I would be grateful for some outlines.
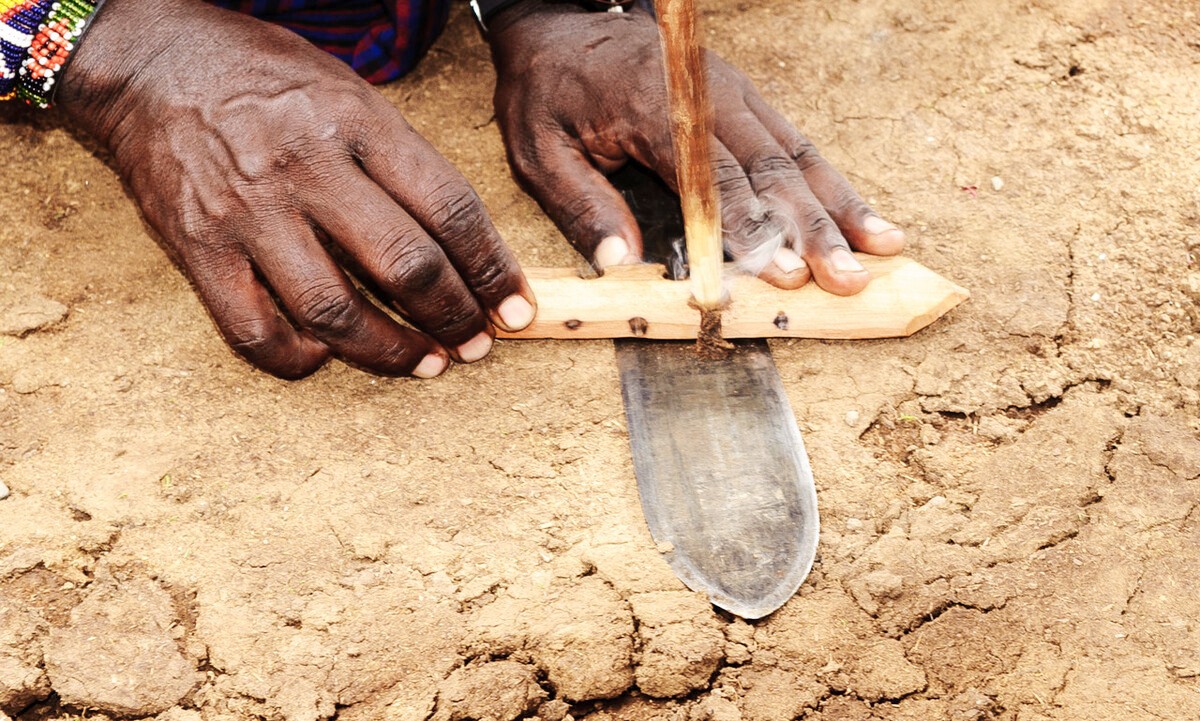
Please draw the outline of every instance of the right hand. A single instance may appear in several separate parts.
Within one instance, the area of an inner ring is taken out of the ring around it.
[[[286,30],[196,1],[147,2],[108,0],[69,66],[57,97],[60,107],[107,146],[146,218],[189,277],[229,345],[258,368],[287,379],[312,373],[331,356],[378,374],[432,377],[444,371],[450,361],[475,362],[490,351],[496,327],[517,331],[533,320],[535,300],[518,264],[493,227],[478,196],[463,177],[403,119],[399,111],[344,64]],[[355,288],[347,269],[422,332],[399,324]]]
[[[642,237],[631,209],[605,176],[632,159],[657,173],[667,185],[676,188],[675,158],[668,119],[670,115],[658,27],[653,16],[640,8],[624,13],[588,12],[575,3],[521,0],[487,21],[497,74],[495,109],[514,173],[579,251],[600,269],[613,264],[639,262],[642,257]],[[893,256],[904,247],[904,233],[877,215],[842,176],[790,122],[766,103],[746,75],[706,50],[708,90],[714,109],[712,144],[714,179],[720,193],[725,245],[740,267],[781,288],[794,289],[813,279],[823,289],[843,296],[862,291],[870,276],[851,251]]]

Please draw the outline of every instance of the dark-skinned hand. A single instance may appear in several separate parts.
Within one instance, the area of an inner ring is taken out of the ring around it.
[[[589,12],[573,4],[525,0],[498,13],[490,22],[488,34],[497,71],[495,107],[514,174],[582,254],[599,267],[641,260],[641,235],[630,209],[604,176],[632,159],[650,168],[674,189],[675,171],[659,36],[653,16],[639,9],[626,13]],[[782,289],[799,287],[811,278],[832,293],[853,294],[863,289],[870,278],[849,250],[890,256],[903,250],[904,233],[875,214],[847,182],[788,121],[764,102],[749,79],[711,52],[707,52],[707,73],[714,110],[714,170],[720,194],[726,247],[742,266]]]
[[[378,374],[433,377],[445,370],[451,358],[470,363],[488,354],[497,326],[515,331],[532,321],[535,302],[518,264],[487,218],[483,205],[466,180],[404,120],[399,111],[344,64],[286,30],[194,0],[108,0],[73,59],[57,99],[63,110],[107,146],[146,218],[193,283],[229,345],[257,367],[283,378],[303,377],[321,366],[330,355]],[[424,333],[399,324],[357,289],[347,271],[378,291],[380,298]]]

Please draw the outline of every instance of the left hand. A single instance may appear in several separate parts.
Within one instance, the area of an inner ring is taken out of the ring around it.
[[[287,379],[314,373],[331,355],[374,373],[429,378],[444,372],[451,360],[474,363],[490,351],[496,327],[515,331],[533,320],[534,298],[516,260],[492,225],[481,200],[465,180],[391,105],[346,65],[283,28],[196,0],[107,0],[58,90],[62,110],[106,146],[146,218],[193,284],[230,347],[260,369]],[[379,306],[354,283],[355,277],[376,290]],[[403,314],[414,328],[398,323],[384,308]]]
[[[488,34],[498,75],[494,105],[514,173],[568,238],[597,268],[641,261],[641,233],[628,206],[604,176],[632,159],[654,170],[674,189],[676,178],[659,36],[655,20],[641,9],[625,13],[588,12],[576,6],[525,0],[491,18]],[[877,215],[801,133],[762,99],[746,76],[707,50],[709,92],[715,109],[713,148],[714,175],[720,192],[726,247],[738,262],[777,287],[797,288],[812,278],[825,290],[845,296],[863,290],[870,278],[850,250],[890,256],[903,250],[904,233]]]

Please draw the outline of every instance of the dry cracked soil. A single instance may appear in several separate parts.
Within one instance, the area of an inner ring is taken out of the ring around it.
[[[767,98],[798,124],[880,209],[911,232],[910,255],[973,290],[973,300],[911,339],[862,342],[773,342],[776,359],[812,455],[824,524],[817,567],[796,598],[771,617],[751,624],[722,614],[682,587],[656,553],[640,514],[610,342],[507,342],[484,361],[431,382],[377,379],[336,363],[304,382],[283,383],[254,372],[226,351],[190,288],[160,251],[102,156],[54,117],[5,110],[0,135],[7,184],[0,208],[0,479],[12,492],[0,505],[0,721],[154,717],[167,721],[285,720],[803,721],[1098,721],[1200,718],[1200,112],[1200,16],[1191,0],[836,0],[703,2],[707,42],[749,72]],[[529,266],[578,263],[551,225],[509,179],[489,100],[492,78],[481,39],[463,9],[418,73],[382,90],[475,183],[506,237]]]

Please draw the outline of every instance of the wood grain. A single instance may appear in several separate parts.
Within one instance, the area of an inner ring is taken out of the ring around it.
[[[858,339],[908,336],[928,325],[969,297],[968,291],[905,256],[888,258],[857,254],[873,278],[865,290],[851,297],[835,296],[810,283],[798,290],[780,290],[752,276],[730,274],[728,281],[732,302],[723,314],[725,338],[795,337],[833,339]],[[588,339],[605,338],[696,339],[700,317],[697,310],[687,304],[691,295],[688,282],[666,280],[661,265],[614,266],[601,278],[583,279],[572,269],[529,268],[525,271],[538,301],[538,314],[531,326],[517,333],[500,332],[497,337],[523,339]]]
[[[713,177],[711,154],[713,109],[709,101],[703,52],[696,38],[696,14],[694,0],[655,0],[667,85],[670,124],[676,168],[677,184],[683,214],[693,296],[696,303],[701,309],[718,310],[725,298],[722,269],[723,245],[718,195]],[[714,319],[719,332],[719,316]]]

